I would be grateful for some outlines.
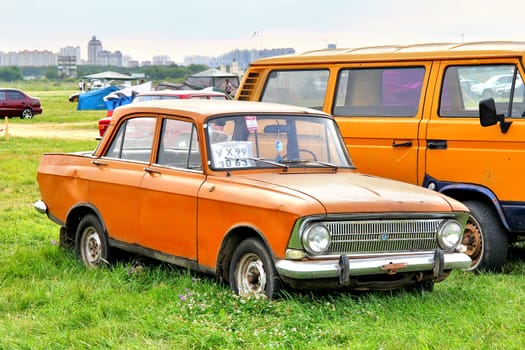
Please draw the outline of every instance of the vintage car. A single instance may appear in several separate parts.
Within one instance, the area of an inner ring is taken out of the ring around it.
[[[116,110],[106,135],[94,151],[65,154],[44,154],[37,175],[41,196],[34,206],[60,226],[60,243],[75,248],[78,256],[89,268],[110,263],[116,248],[215,275],[228,282],[233,291],[241,295],[258,294],[275,297],[283,287],[322,289],[386,290],[401,288],[432,290],[434,283],[444,280],[453,269],[467,269],[472,261],[463,251],[461,239],[469,211],[461,203],[430,190],[396,181],[360,174],[353,165],[336,124],[331,116],[313,109],[268,103],[233,101],[170,100],[126,105]]]

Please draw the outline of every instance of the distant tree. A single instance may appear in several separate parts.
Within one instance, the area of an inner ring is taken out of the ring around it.
[[[7,67],[0,67],[0,80],[3,81],[10,82],[19,80],[23,80],[24,77],[19,67],[15,66],[11,66]]]
[[[46,69],[45,74],[46,79],[51,80],[55,80],[59,79],[59,74],[58,67],[54,66],[51,66]]]

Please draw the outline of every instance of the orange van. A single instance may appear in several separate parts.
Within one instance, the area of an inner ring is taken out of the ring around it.
[[[463,202],[472,211],[462,241],[473,261],[470,270],[500,270],[507,259],[508,244],[525,239],[525,188],[521,183],[525,169],[525,113],[524,76],[525,42],[481,42],[477,43],[445,43],[402,46],[384,46],[312,51],[301,54],[263,59],[253,62],[245,74],[236,96],[240,100],[270,101],[292,104],[319,109],[335,116],[353,160],[362,172],[409,182],[433,189]],[[481,100],[489,113],[490,117],[480,124],[480,104]]]

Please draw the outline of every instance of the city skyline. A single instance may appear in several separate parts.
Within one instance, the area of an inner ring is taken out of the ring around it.
[[[425,2],[417,0],[329,0],[321,5],[297,0],[280,1],[276,0],[254,0],[248,1],[232,0],[225,2],[207,0],[183,3],[152,0],[146,3],[135,0],[105,2],[93,0],[80,7],[77,3],[61,0],[50,2],[27,0],[24,6],[32,9],[34,15],[21,27],[18,16],[4,16],[2,23],[4,28],[17,28],[1,35],[0,50],[4,52],[28,50],[49,50],[57,53],[61,47],[82,45],[82,58],[86,55],[84,42],[94,35],[103,39],[105,47],[112,52],[117,49],[139,61],[149,60],[156,55],[167,55],[176,63],[182,63],[185,56],[197,55],[208,56],[217,56],[233,48],[244,49],[283,48],[292,47],[298,52],[323,48],[331,42],[339,47],[350,47],[374,45],[497,40],[524,40],[525,30],[521,25],[520,14],[525,12],[525,2],[516,0],[501,0],[496,3],[485,0],[445,0]],[[2,5],[4,13],[19,13],[21,5],[10,1]]]

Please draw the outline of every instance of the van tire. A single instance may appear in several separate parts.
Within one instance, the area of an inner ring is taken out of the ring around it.
[[[462,243],[467,247],[467,253],[473,261],[471,266],[468,270],[477,272],[490,271],[497,272],[501,271],[507,260],[508,250],[508,240],[506,231],[493,208],[487,204],[480,201],[472,200],[463,202],[469,209],[471,213],[468,219]]]

